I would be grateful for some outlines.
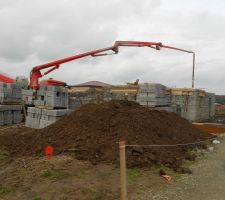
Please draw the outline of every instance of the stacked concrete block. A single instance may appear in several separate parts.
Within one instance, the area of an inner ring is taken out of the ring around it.
[[[69,105],[68,104],[68,95],[67,88],[60,86],[41,86],[39,90],[37,91],[36,98],[33,102],[35,107],[28,107],[28,114],[26,120],[25,126],[32,128],[39,129],[44,128],[54,123],[58,120],[72,111],[71,109],[68,109]]]
[[[34,102],[35,107],[36,106],[50,108],[67,108],[68,106],[68,93],[67,88],[60,86],[41,86],[37,93],[37,98]]]
[[[73,110],[69,109],[61,109],[51,110],[34,107],[28,107],[28,112],[26,120],[25,126],[32,128],[39,129],[44,128],[54,123],[60,119],[64,116],[68,114]]]
[[[14,83],[12,84],[4,83],[0,82],[0,125],[9,125],[14,124],[21,123],[23,119],[23,111],[21,103],[22,101],[22,94],[21,89],[18,85]]]
[[[139,86],[139,89],[137,95],[136,101],[140,103],[140,105],[147,106],[147,107],[162,106],[167,106],[171,104],[171,97],[167,91],[167,90],[166,86],[159,84],[148,83],[144,83]]]
[[[0,82],[0,102],[1,104],[6,103],[21,103],[22,99],[22,96],[21,89],[18,85],[13,83],[14,84],[9,84]]]
[[[27,111],[27,115],[25,125],[27,127],[38,129],[40,125],[40,121],[41,117],[42,109],[33,107],[28,107]]]
[[[13,124],[13,112],[12,109],[11,111],[12,107],[8,105],[0,105],[0,125],[8,125]]]
[[[16,80],[17,85],[21,86],[19,87],[23,89],[27,89],[28,87],[28,78],[27,78],[23,76],[18,76],[17,75]]]
[[[69,109],[60,109],[54,110],[42,109],[42,113],[40,121],[40,125],[39,128],[43,128],[48,126],[54,123],[60,119],[64,116],[71,113],[73,111]]]
[[[34,100],[35,92],[34,90],[23,89],[22,92],[22,99],[25,105],[30,106],[34,104]]]
[[[23,116],[22,105],[0,105],[0,125],[9,125],[14,124],[21,123],[23,119]]]

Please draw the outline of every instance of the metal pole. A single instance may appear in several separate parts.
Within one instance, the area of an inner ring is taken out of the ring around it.
[[[192,76],[192,87],[193,89],[195,85],[194,84],[195,68],[195,54],[193,51],[193,63]]]
[[[127,200],[127,191],[126,174],[126,164],[125,147],[125,141],[121,141],[119,142],[120,158],[120,169],[121,185],[121,200]]]

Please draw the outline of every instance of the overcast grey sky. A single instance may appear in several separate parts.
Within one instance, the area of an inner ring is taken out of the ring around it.
[[[28,77],[31,69],[36,65],[87,51],[112,45],[115,40],[134,40],[160,42],[164,44],[195,51],[196,55],[196,87],[205,88],[209,91],[219,94],[225,94],[225,13],[225,0],[116,0],[6,0],[0,0],[0,71],[14,77],[18,75],[24,75]],[[104,57],[86,58],[65,64],[45,78],[52,77],[59,80],[65,81],[69,84],[74,84],[92,80],[97,80],[117,84],[133,81],[138,78],[143,82],[158,82],[168,86],[185,87],[191,87],[192,55],[170,50],[157,51],[147,48],[129,48],[123,47],[118,55]]]

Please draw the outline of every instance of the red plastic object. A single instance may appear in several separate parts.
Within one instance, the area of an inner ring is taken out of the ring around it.
[[[162,176],[166,181],[170,182],[172,179],[172,177],[168,175],[162,175]]]
[[[46,146],[45,151],[47,161],[48,160],[50,160],[53,155],[54,149],[51,145],[47,145],[49,146]]]

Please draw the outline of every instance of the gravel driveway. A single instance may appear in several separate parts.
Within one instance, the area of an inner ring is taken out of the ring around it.
[[[218,140],[222,143],[215,145],[211,145],[215,147],[213,152],[208,152],[199,158],[191,168],[194,174],[188,175],[182,175],[180,179],[176,181],[167,184],[166,189],[158,191],[150,190],[146,192],[146,191],[138,197],[133,198],[135,199],[138,198],[138,200],[189,200],[225,200],[225,136],[220,136]]]

